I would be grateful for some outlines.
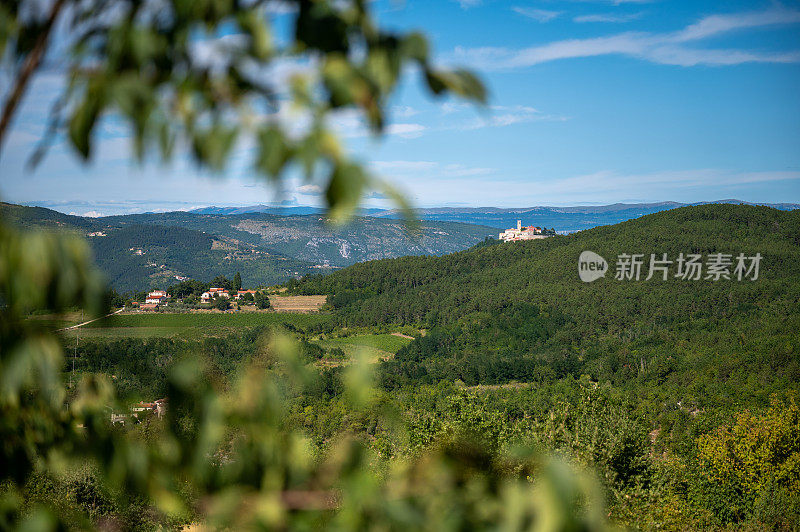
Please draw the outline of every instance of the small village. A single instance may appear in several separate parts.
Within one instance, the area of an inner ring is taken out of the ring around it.
[[[178,283],[169,286],[164,289],[159,287],[145,291],[120,294],[113,291],[113,304],[124,313],[209,313],[266,312],[296,312],[301,313],[318,312],[326,302],[326,295],[302,295],[286,294],[287,288],[279,286],[268,287],[261,285],[249,288],[243,288],[241,276],[238,271],[232,280],[220,275],[209,282],[205,282],[181,276],[174,276]]]
[[[211,287],[199,296],[199,303],[207,305],[217,303],[217,309],[221,306],[218,301],[224,302],[229,306],[231,302],[239,302],[244,304],[257,305],[257,296],[264,292],[250,289],[246,290],[232,290],[222,287]],[[144,303],[134,301],[131,305],[142,311],[155,311],[167,307],[174,298],[164,290],[153,290],[147,293]],[[195,298],[191,296],[177,300],[184,305],[193,303]],[[264,306],[258,308],[267,308],[268,304]]]
[[[509,229],[499,234],[499,239],[504,242],[509,242],[525,240],[531,240],[542,239],[556,235],[555,229],[551,229],[535,226],[531,226],[523,227],[521,220],[517,220],[517,227]]]

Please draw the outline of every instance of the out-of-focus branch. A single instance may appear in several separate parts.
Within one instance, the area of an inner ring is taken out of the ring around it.
[[[3,143],[11,121],[32,75],[40,65],[46,51],[50,35],[55,22],[64,4],[64,0],[56,0],[53,5],[47,21],[41,31],[33,48],[28,54],[17,76],[7,99],[3,106],[2,115],[0,119],[0,153],[2,153]]]

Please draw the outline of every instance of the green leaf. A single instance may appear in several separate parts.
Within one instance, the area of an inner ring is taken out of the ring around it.
[[[194,154],[197,160],[202,163],[206,164],[212,169],[216,171],[220,171],[224,168],[228,155],[233,147],[239,130],[235,127],[230,127],[219,124],[215,124],[211,128],[201,131],[195,132],[192,145]]]
[[[487,91],[480,79],[469,71],[461,69],[453,71],[435,71],[430,69],[426,69],[426,80],[429,87],[434,94],[439,95],[447,91],[451,92],[457,95],[477,102],[483,104],[487,103]]]
[[[346,58],[336,55],[327,58],[322,71],[324,84],[328,91],[331,106],[335,108],[354,104],[366,101],[369,97],[369,90],[364,81],[355,69]]]
[[[478,77],[468,70],[460,69],[453,72],[457,82],[456,88],[451,89],[455,93],[483,104],[487,103],[488,94],[486,88]]]
[[[406,195],[389,183],[381,180],[374,182],[375,187],[379,190],[389,199],[395,204],[400,211],[405,222],[408,233],[415,238],[421,236],[421,224],[413,208]]]
[[[426,64],[428,60],[429,50],[427,40],[424,35],[418,32],[409,33],[403,40],[402,45],[402,52],[405,57],[415,60],[422,64]]]
[[[70,140],[84,160],[90,158],[91,148],[91,133],[98,117],[100,108],[99,102],[88,94],[86,98],[78,107],[69,121],[68,132]]]
[[[342,223],[351,217],[360,200],[362,192],[368,180],[368,176],[360,165],[350,162],[345,162],[335,166],[331,175],[326,193],[326,198],[328,202],[330,219],[335,223]]]
[[[259,151],[256,166],[260,171],[269,176],[274,178],[278,176],[293,153],[283,132],[276,126],[270,126],[261,131],[258,136],[258,143]]]
[[[427,84],[429,88],[435,95],[439,95],[447,90],[447,85],[442,78],[441,74],[429,69],[426,69],[425,74]]]
[[[255,10],[250,10],[240,14],[238,18],[239,24],[250,36],[250,45],[253,56],[262,61],[267,60],[273,55],[274,49],[271,35],[268,27],[261,13]]]

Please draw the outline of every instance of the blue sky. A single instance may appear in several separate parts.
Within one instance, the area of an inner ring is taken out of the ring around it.
[[[605,0],[488,1],[393,1],[372,3],[380,23],[389,27],[424,30],[431,39],[439,64],[468,66],[481,73],[491,93],[489,108],[481,110],[452,99],[432,100],[413,71],[391,104],[392,125],[382,139],[369,138],[352,114],[335,118],[349,148],[378,174],[403,189],[417,206],[501,206],[567,205],[669,200],[688,202],[733,198],[756,202],[800,202],[800,12],[800,2],[737,2]],[[33,175],[25,169],[25,161],[44,126],[45,115],[62,82],[56,72],[40,73],[26,98],[0,160],[0,199],[49,206],[65,212],[90,215],[192,208],[207,205],[246,205],[278,201],[309,205],[319,204],[319,187],[290,180],[280,192],[263,185],[237,157],[224,176],[200,175],[186,159],[178,158],[167,168],[152,163],[143,167],[129,161],[127,131],[111,118],[103,126],[100,149],[91,165],[85,167],[59,142]],[[383,206],[381,200],[368,200],[368,205]]]

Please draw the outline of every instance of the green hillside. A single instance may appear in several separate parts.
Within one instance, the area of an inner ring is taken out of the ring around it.
[[[72,230],[87,237],[93,249],[96,261],[111,285],[119,291],[134,291],[174,284],[177,276],[203,280],[222,275],[232,278],[239,271],[245,285],[275,284],[313,272],[327,271],[367,260],[408,255],[440,255],[462,250],[496,234],[496,230],[488,227],[452,222],[423,222],[419,234],[410,234],[405,223],[397,220],[360,217],[341,228],[329,227],[319,215],[301,216],[283,216],[256,213],[230,216],[180,212],[89,218],[67,215],[44,208],[0,204],[0,214],[18,226],[56,230]]]
[[[228,215],[170,212],[172,213],[117,216],[100,219],[109,224],[152,224],[166,226],[178,226],[212,233],[244,244],[322,266],[343,267],[363,261],[412,255],[440,255],[463,250],[481,241],[488,236],[497,236],[497,229],[485,226],[454,222],[422,221],[417,234],[409,234],[407,225],[401,220],[366,217],[355,217],[342,227],[333,227],[325,223],[325,218],[320,214],[287,216],[261,213]]]
[[[411,324],[432,329],[426,337],[414,341],[383,367],[384,384],[391,388],[414,382],[462,381],[468,385],[505,383],[513,381],[546,383],[587,374],[594,379],[695,405],[746,403],[755,398],[763,402],[772,390],[796,386],[800,378],[800,342],[796,333],[800,325],[800,212],[785,212],[763,207],[712,205],[683,208],[573,235],[544,240],[502,244],[441,257],[411,257],[360,264],[329,275],[307,280],[294,289],[299,293],[328,293],[340,325]],[[666,282],[658,276],[646,281],[647,263],[642,270],[642,281],[621,281],[614,279],[616,255],[627,253],[658,254],[667,253],[674,261],[680,253],[701,253],[705,259],[716,252],[763,256],[758,280],[686,280],[674,278],[675,264]],[[578,257],[583,250],[595,251],[610,261],[607,276],[589,284],[580,281],[577,269]]]
[[[157,287],[164,288],[177,282],[176,276],[205,280],[221,275],[232,278],[237,271],[241,273],[243,281],[247,286],[281,283],[287,279],[313,271],[311,264],[215,235],[209,232],[181,227],[123,222],[110,223],[105,219],[65,215],[48,209],[2,204],[0,210],[3,216],[21,227],[73,231],[86,237],[92,249],[95,261],[112,287],[122,292],[143,290]]]

